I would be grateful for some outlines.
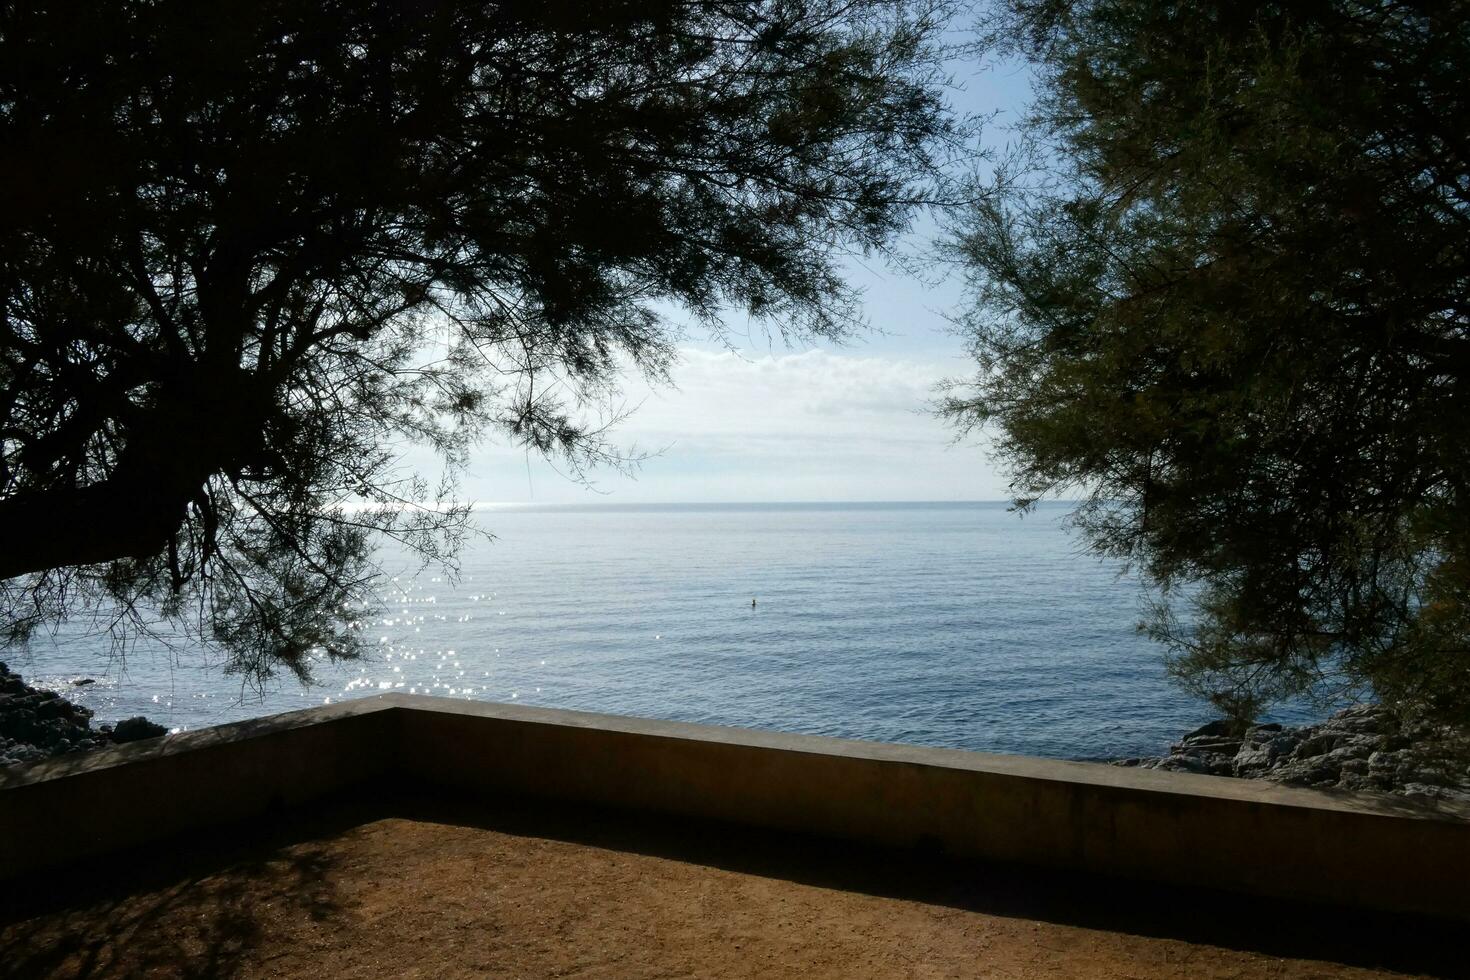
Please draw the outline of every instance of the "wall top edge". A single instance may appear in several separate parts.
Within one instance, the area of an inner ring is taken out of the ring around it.
[[[1100,764],[689,723],[531,706],[390,693],[292,711],[0,770],[0,791],[151,761],[314,725],[331,724],[392,711],[424,719],[464,718],[602,731],[671,740],[721,744],[812,755],[958,770],[1012,778],[1074,783],[1107,789],[1398,818],[1437,821],[1470,821],[1470,806],[1442,801],[1422,803],[1388,795],[1293,788],[1263,781],[1133,769]]]

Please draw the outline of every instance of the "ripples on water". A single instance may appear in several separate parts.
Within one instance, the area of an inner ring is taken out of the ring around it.
[[[698,722],[1066,758],[1100,758],[1156,753],[1209,713],[1165,682],[1159,648],[1136,635],[1137,587],[1112,565],[1084,555],[1062,523],[1066,508],[1055,504],[1024,518],[993,504],[529,508],[490,510],[481,515],[496,541],[471,545],[455,586],[433,570],[416,576],[390,556],[388,606],[363,624],[377,643],[369,662],[318,665],[318,685],[305,690],[289,678],[259,697],[192,653],[140,646],[109,666],[108,642],[71,630],[8,658],[31,682],[54,688],[97,711],[97,723],[140,713],[175,728],[191,728],[389,690],[570,708]],[[93,686],[72,688],[70,678],[98,677]],[[1288,711],[1277,720],[1307,720]]]

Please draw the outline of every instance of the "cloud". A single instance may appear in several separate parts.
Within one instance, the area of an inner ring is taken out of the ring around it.
[[[821,350],[747,357],[730,352],[685,348],[673,373],[674,388],[629,384],[626,399],[637,410],[617,428],[617,443],[659,453],[645,463],[635,482],[610,472],[598,476],[610,502],[674,501],[999,499],[1006,493],[980,446],[953,444],[953,432],[931,412],[936,382],[965,371],[959,363],[859,355]],[[468,489],[477,500],[588,501],[597,497],[561,478],[543,464],[513,452],[491,448],[476,460]]]
[[[677,440],[681,445],[707,452],[760,449],[786,453],[792,445],[817,446],[830,453],[865,451],[885,442],[939,444],[949,439],[942,423],[929,414],[933,387],[942,374],[932,365],[831,353],[823,350],[748,358],[731,353],[685,350],[674,376],[676,388],[646,390],[639,410],[624,427],[625,433],[652,440]]]

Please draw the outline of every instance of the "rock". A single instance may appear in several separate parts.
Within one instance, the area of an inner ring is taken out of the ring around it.
[[[1216,775],[1233,775],[1233,756],[1209,751],[1191,751],[1187,749],[1184,752],[1172,755],[1160,761],[1156,768],[1167,770],[1194,772]]]
[[[0,682],[5,689],[0,698],[0,765],[21,764],[97,746],[101,743],[90,727],[91,710],[71,703],[54,692],[30,688],[24,684],[22,678],[5,668],[0,674]]]
[[[148,738],[157,737],[168,733],[165,727],[149,721],[145,717],[140,716],[119,721],[112,730],[111,737],[113,742],[120,743],[126,743]]]
[[[1193,756],[1178,755],[1165,758],[1159,761],[1153,768],[1163,771],[1185,772],[1199,774],[1211,774],[1211,767],[1207,761]]]
[[[1204,737],[1229,737],[1234,733],[1235,729],[1232,723],[1224,718],[1209,722],[1184,736],[1181,742],[1186,742],[1190,739]]]
[[[49,719],[70,716],[72,706],[67,702],[58,698],[52,698],[44,701],[36,707],[36,716],[41,719]]]
[[[40,737],[34,741],[41,746],[59,752],[64,750],[62,744],[71,730],[71,726],[63,718],[53,718],[37,723],[40,730]]]
[[[1359,734],[1381,734],[1391,723],[1381,711],[1361,712],[1349,715],[1345,712],[1334,717],[1332,724],[1337,730]],[[1350,712],[1356,709],[1346,709]]]
[[[1275,757],[1267,748],[1244,748],[1234,757],[1234,775],[1248,778],[1262,773],[1269,768]]]
[[[1374,739],[1366,742],[1357,742],[1348,740],[1339,744],[1339,746],[1326,753],[1325,757],[1333,760],[1336,764],[1341,765],[1350,761],[1361,761],[1364,765],[1366,772],[1367,760],[1374,750]]]
[[[79,687],[90,685],[96,683],[95,678],[87,678],[78,678],[71,681],[72,685]]]
[[[1426,760],[1408,759],[1399,761],[1394,773],[1394,780],[1402,785],[1433,784],[1442,784],[1456,781],[1455,774],[1452,770],[1434,764]]]
[[[1333,732],[1319,732],[1301,741],[1292,752],[1292,759],[1303,759],[1324,754],[1336,748],[1343,737]]]
[[[1470,803],[1470,734],[1422,722],[1402,722],[1394,712],[1375,704],[1354,705],[1315,725],[1289,729],[1275,722],[1248,726],[1238,736],[1224,720],[1216,720],[1184,736],[1165,757],[1123,760],[1128,767],[1265,779],[1298,786],[1384,792]]]
[[[1260,731],[1246,737],[1237,753],[1237,759],[1246,761],[1247,768],[1258,767],[1263,764],[1274,764],[1277,760],[1290,755],[1301,739],[1296,734],[1270,731]]]
[[[27,743],[34,743],[40,735],[40,727],[34,711],[27,708],[13,710],[0,717],[0,733],[16,742]]]
[[[1470,791],[1449,788],[1433,784],[1415,782],[1404,785],[1401,789],[1403,795],[1413,797],[1470,803]]]
[[[1391,775],[1397,767],[1399,760],[1396,753],[1382,750],[1371,752],[1367,759],[1370,771],[1378,772]]]
[[[1271,738],[1266,744],[1277,758],[1285,757],[1291,754],[1306,736],[1299,732],[1283,732]]]
[[[29,763],[42,761],[48,757],[48,753],[38,747],[30,745],[18,745],[7,751],[9,756],[15,763]]]
[[[1392,751],[1397,751],[1405,749],[1414,744],[1414,740],[1401,732],[1385,735],[1380,741],[1380,747],[1385,750]]]
[[[1239,749],[1242,743],[1240,739],[1223,738],[1210,736],[1188,737],[1177,746],[1173,747],[1171,751],[1195,754],[1205,752],[1230,755],[1234,755]]]
[[[1263,778],[1291,785],[1314,787],[1334,785],[1340,777],[1340,767],[1326,756],[1316,756],[1303,759],[1293,759],[1264,773]]]

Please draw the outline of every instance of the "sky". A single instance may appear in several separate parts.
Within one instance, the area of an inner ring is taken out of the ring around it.
[[[590,473],[591,487],[573,480],[542,459],[504,444],[488,443],[478,448],[463,481],[462,494],[476,503],[593,503],[986,500],[1008,499],[1006,482],[981,439],[956,443],[954,429],[932,411],[939,381],[971,375],[975,365],[944,315],[963,303],[963,290],[955,279],[926,286],[879,262],[848,262],[849,281],[863,291],[865,316],[873,329],[840,347],[824,344],[791,348],[736,321],[726,322],[734,352],[716,341],[694,337],[679,347],[671,385],[652,388],[633,377],[625,387],[626,405],[637,408],[612,436],[617,445],[651,454],[631,476],[607,468]],[[1024,67],[955,65],[954,72],[963,89],[952,94],[954,108],[965,113],[1001,113],[985,130],[983,141],[994,149],[1004,145],[1007,126],[1026,105],[1030,81]],[[922,230],[906,244],[922,247]]]

